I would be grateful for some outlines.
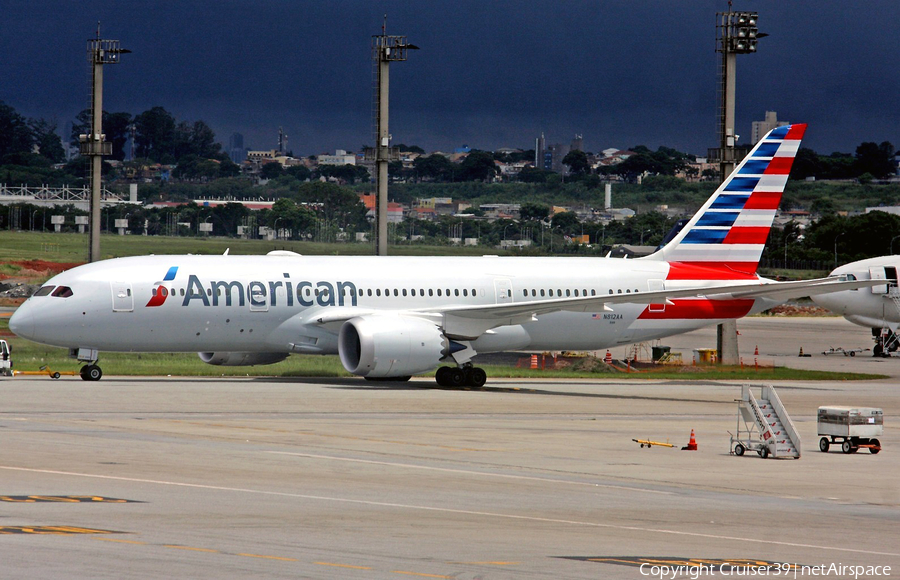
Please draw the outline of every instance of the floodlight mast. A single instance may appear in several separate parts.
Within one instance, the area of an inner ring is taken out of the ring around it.
[[[377,173],[375,214],[376,218],[375,239],[376,255],[382,256],[387,255],[388,232],[387,223],[388,188],[388,164],[394,160],[399,160],[399,149],[390,146],[391,137],[388,126],[389,108],[389,62],[398,62],[407,60],[407,51],[419,48],[407,42],[406,36],[386,35],[383,28],[383,33],[372,37],[373,59],[376,70],[376,75],[375,134],[376,141],[375,147],[366,151],[366,158],[375,161]]]
[[[91,101],[91,133],[79,135],[81,155],[91,158],[91,182],[89,236],[90,240],[89,247],[88,262],[100,260],[100,239],[102,168],[102,157],[112,154],[112,144],[106,141],[102,129],[103,105],[102,101],[103,79],[103,64],[118,64],[121,55],[132,51],[121,48],[118,40],[101,40],[98,25],[97,38],[87,40],[88,59],[92,66]]]
[[[718,158],[720,167],[720,179],[724,182],[747,151],[740,153],[736,150],[738,136],[735,131],[736,54],[756,53],[757,39],[766,35],[759,34],[757,24],[758,12],[733,12],[729,0],[729,12],[717,13],[717,44],[716,51],[722,54],[719,91],[720,96],[718,121],[719,145],[718,150],[710,150],[711,157]],[[717,345],[718,363],[726,365],[735,365],[740,363],[736,321],[728,321],[717,326]]]

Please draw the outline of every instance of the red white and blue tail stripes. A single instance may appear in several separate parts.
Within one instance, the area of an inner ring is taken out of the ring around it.
[[[674,270],[680,270],[685,274],[692,270],[724,269],[736,274],[751,275],[755,273],[786,184],[791,167],[806,128],[805,123],[776,128],[769,132],[757,145],[676,237],[651,259],[662,259],[681,264],[672,264]]]

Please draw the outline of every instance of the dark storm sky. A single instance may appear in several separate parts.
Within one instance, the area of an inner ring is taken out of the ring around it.
[[[589,151],[645,144],[653,148],[663,144],[703,155],[715,141],[716,87],[715,12],[727,9],[725,1],[659,2],[643,1],[540,1],[468,0],[416,2],[343,0],[320,1],[207,1],[45,0],[41,2],[0,0],[0,98],[27,117],[56,118],[61,128],[88,104],[89,76],[85,43],[102,21],[101,37],[117,39],[134,52],[106,70],[105,109],[136,113],[161,105],[181,120],[205,120],[225,143],[232,132],[243,132],[246,146],[259,149],[275,148],[278,127],[283,125],[295,154],[316,154],[340,148],[354,150],[371,141],[371,35],[380,33],[383,14],[388,13],[388,34],[403,34],[422,48],[391,68],[391,131],[394,141],[447,151],[462,144],[487,149],[530,146],[542,130],[550,142],[566,142],[580,132]],[[888,0],[860,2],[759,0],[735,2],[734,10],[759,10],[761,32],[768,33],[757,54],[738,57],[737,132],[749,138],[751,121],[774,109],[782,120],[810,123],[806,144],[820,152],[851,151],[862,141],[889,141],[900,147],[900,1]]]

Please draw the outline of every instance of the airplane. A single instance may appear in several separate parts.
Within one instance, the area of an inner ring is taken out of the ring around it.
[[[759,276],[756,269],[806,124],[778,127],[765,136],[676,236],[651,256],[630,260],[588,257],[436,257],[306,256],[278,250],[263,256],[164,255],[118,258],[79,266],[53,277],[13,313],[8,326],[19,337],[69,349],[72,357],[85,363],[80,373],[84,380],[100,380],[99,352],[197,352],[204,363],[229,366],[271,364],[297,353],[338,354],[345,370],[370,380],[403,380],[438,367],[434,378],[440,386],[484,386],[488,375],[471,361],[476,354],[512,350],[597,350],[670,336],[759,312],[793,297],[871,286],[871,282],[825,279],[779,283]]]
[[[889,255],[866,259],[841,266],[832,271],[830,276],[846,280],[870,280],[878,283],[867,289],[846,290],[828,295],[812,296],[815,303],[845,317],[850,322],[871,329],[875,344],[873,348],[873,356],[888,356],[900,348],[900,292],[898,288],[897,275],[900,268],[900,256]]]

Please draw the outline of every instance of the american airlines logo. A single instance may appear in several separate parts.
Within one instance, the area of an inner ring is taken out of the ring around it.
[[[149,307],[157,307],[163,304],[168,296],[168,291],[167,287],[159,283],[155,288],[152,296],[146,306]],[[170,281],[174,280],[178,270],[177,266],[173,267],[170,267],[162,281]]]
[[[249,304],[251,309],[273,307],[281,304],[292,308],[295,304],[305,307],[358,305],[357,289],[354,283],[343,281],[330,282],[326,281],[292,281],[289,273],[283,273],[284,280],[272,281],[250,281],[245,283],[238,281],[210,281],[204,284],[195,274],[188,275],[187,289],[182,291],[183,297],[182,306],[189,306],[193,302],[198,302],[207,307],[225,306],[229,307],[234,305],[242,307]],[[164,304],[170,293],[169,288],[160,282],[155,288],[147,307],[157,307]],[[169,268],[163,282],[174,280],[178,267]]]

